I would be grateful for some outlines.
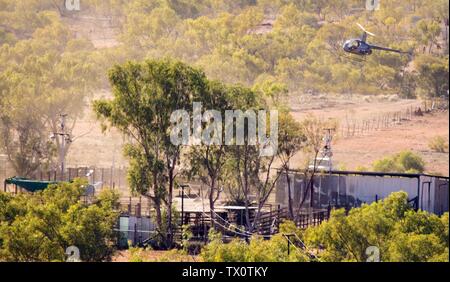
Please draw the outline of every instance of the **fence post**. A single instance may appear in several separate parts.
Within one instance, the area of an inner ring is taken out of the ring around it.
[[[133,245],[136,245],[137,239],[137,223],[135,223],[134,226],[134,240]]]
[[[280,219],[281,207],[279,203],[277,211],[277,232],[279,232],[280,224]]]
[[[141,217],[141,213],[142,199],[140,195],[139,200],[138,207],[137,216],[140,217]]]

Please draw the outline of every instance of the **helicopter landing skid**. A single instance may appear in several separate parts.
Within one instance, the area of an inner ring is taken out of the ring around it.
[[[361,59],[361,57],[357,57],[349,55],[341,55],[342,58],[346,59],[359,63],[364,63],[366,62],[366,58],[364,55]]]
[[[366,56],[360,57],[361,56],[356,57],[351,55],[347,53],[344,53],[339,50],[327,50],[331,53],[336,56],[341,60],[345,59],[350,60],[354,62],[364,64],[366,61]]]

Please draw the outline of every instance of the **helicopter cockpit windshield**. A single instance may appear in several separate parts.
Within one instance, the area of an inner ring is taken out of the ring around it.
[[[360,42],[357,40],[356,40],[352,39],[354,40],[349,40],[345,42],[344,47],[345,50],[350,51],[356,50],[356,49],[360,47]]]

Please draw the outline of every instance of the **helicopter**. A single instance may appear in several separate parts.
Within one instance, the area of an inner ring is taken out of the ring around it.
[[[346,41],[343,46],[343,50],[348,53],[363,56],[371,55],[374,50],[378,50],[398,53],[401,54],[407,54],[411,55],[411,52],[407,52],[399,50],[382,47],[374,45],[367,43],[367,39],[368,35],[374,36],[376,35],[368,31],[361,25],[357,23],[358,27],[363,30],[364,33],[360,39],[351,39]]]

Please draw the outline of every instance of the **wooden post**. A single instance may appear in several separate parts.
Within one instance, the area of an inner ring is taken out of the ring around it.
[[[139,199],[138,208],[137,216],[140,217],[141,217],[141,213],[142,199],[140,195]]]
[[[288,255],[289,257],[290,253],[290,240],[288,236],[287,239],[287,243],[288,251],[287,249]]]
[[[135,223],[134,226],[134,240],[133,244],[136,245],[137,237],[137,223]]]
[[[277,232],[279,232],[280,223],[280,219],[281,207],[279,203],[277,211]]]

